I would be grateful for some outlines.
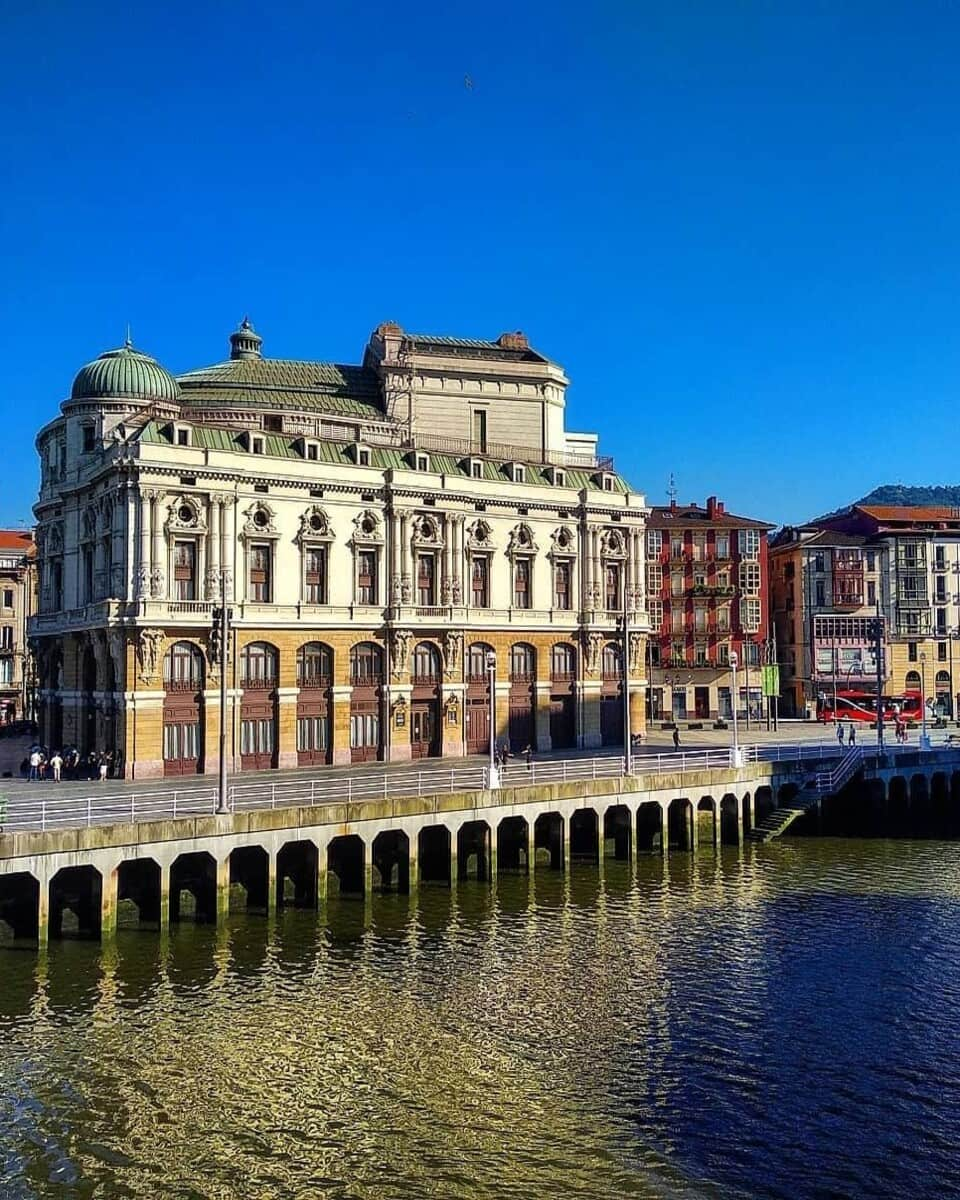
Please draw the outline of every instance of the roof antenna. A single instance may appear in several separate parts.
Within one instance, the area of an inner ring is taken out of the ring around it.
[[[667,493],[671,506],[676,506],[677,490],[675,482],[675,477],[673,472],[670,472]]]
[[[131,349],[133,345],[131,337],[131,330],[129,321],[126,326],[126,334],[125,341],[124,345],[126,349]]]

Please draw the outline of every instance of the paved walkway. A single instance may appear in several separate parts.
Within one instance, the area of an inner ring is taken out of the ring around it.
[[[68,796],[147,794],[153,792],[216,787],[216,775],[179,776],[139,781],[124,779],[101,781],[91,779],[31,782],[19,776],[19,767],[28,750],[31,739],[0,739],[0,771],[13,770],[13,778],[0,778],[0,795],[10,800],[38,794]],[[349,777],[362,778],[364,774],[398,773],[441,774],[486,765],[486,756],[472,756],[467,758],[429,759],[394,764],[376,763],[243,773],[229,776],[230,784],[279,783],[308,777],[332,780]],[[812,747],[818,744],[831,748],[837,743],[833,728],[812,722],[782,721],[777,731],[740,724],[739,737],[741,745],[756,745],[763,749],[800,744]],[[680,752],[726,748],[732,744],[732,730],[705,729],[692,731],[680,730]],[[585,750],[559,750],[535,755],[536,762],[565,759],[622,757],[622,747]],[[634,752],[635,756],[675,753],[671,730],[650,730],[643,748]],[[873,731],[857,729],[859,743],[867,748],[875,745],[876,736]],[[507,774],[520,773],[525,768],[521,757],[512,759]],[[948,730],[930,730],[934,744],[944,744]],[[919,731],[911,731],[910,741],[915,747],[919,740]]]

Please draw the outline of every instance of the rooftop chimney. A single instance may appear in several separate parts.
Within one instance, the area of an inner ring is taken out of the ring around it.
[[[530,347],[526,335],[520,330],[513,332],[504,332],[497,340],[497,344],[503,348],[513,350],[526,350]]]

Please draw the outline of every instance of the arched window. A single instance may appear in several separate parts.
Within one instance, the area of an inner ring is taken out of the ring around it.
[[[332,653],[329,647],[319,642],[310,642],[299,648],[297,655],[297,682],[299,687],[329,687],[332,677]]]
[[[910,671],[906,674],[905,683],[906,689],[914,689],[919,690],[921,687],[921,680],[919,672],[915,671]]]
[[[247,645],[241,652],[241,682],[243,687],[271,687],[276,685],[278,671],[278,653],[275,647],[265,642],[257,642]]]
[[[350,652],[350,676],[352,685],[379,686],[382,682],[382,649],[373,642],[364,642],[353,647]]]
[[[197,645],[184,641],[180,641],[173,644],[165,656],[163,669],[165,690],[170,691],[197,691],[203,687],[203,657]]]
[[[563,644],[555,644],[551,652],[551,678],[555,680],[566,681],[574,679],[576,674],[576,652],[572,646]]]
[[[434,683],[439,682],[441,672],[439,655],[436,647],[429,643],[422,642],[417,644],[414,650],[412,675],[414,683]]]
[[[949,690],[950,686],[950,674],[946,671],[937,671],[935,682],[938,689],[942,688]]]
[[[492,647],[485,643],[474,643],[468,648],[467,659],[467,681],[475,683],[483,683],[487,681],[487,655],[493,652]]]
[[[536,661],[534,648],[528,644],[518,643],[511,648],[511,681],[518,682],[534,682],[536,674]]]
[[[620,647],[613,643],[606,643],[603,648],[602,657],[602,678],[607,679],[614,679],[618,680],[622,678],[621,654]]]

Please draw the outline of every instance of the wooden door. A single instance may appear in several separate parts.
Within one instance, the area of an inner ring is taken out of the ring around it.
[[[411,753],[413,759],[439,756],[439,734],[438,707],[436,702],[414,702],[411,712]]]
[[[490,727],[489,698],[468,698],[466,708],[466,738],[468,754],[485,754],[489,752]]]

